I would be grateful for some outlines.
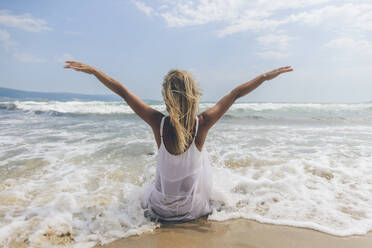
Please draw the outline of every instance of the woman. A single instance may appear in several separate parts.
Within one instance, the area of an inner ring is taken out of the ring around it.
[[[186,221],[196,219],[210,213],[211,209],[209,200],[212,184],[209,160],[206,151],[203,146],[210,128],[216,123],[238,98],[242,97],[251,92],[265,81],[270,80],[283,73],[292,71],[291,66],[283,67],[263,74],[246,83],[239,85],[219,101],[211,108],[197,115],[200,93],[192,77],[188,72],[181,70],[171,70],[164,78],[162,93],[169,116],[165,116],[160,112],[150,107],[119,82],[103,73],[98,69],[82,63],[73,61],[67,61],[65,67],[93,75],[107,87],[123,98],[136,114],[146,122],[152,128],[158,148],[156,176],[155,183],[146,189],[143,196],[143,207],[149,210],[153,218],[165,221]]]

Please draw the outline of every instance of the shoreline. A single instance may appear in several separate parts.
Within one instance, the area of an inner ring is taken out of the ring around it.
[[[341,237],[332,235],[318,231],[304,228],[280,225],[266,224],[260,223],[256,221],[243,219],[236,219],[220,222],[202,219],[194,222],[173,224],[171,223],[161,224],[161,227],[156,229],[152,232],[120,239],[105,245],[96,245],[95,248],[148,247],[160,247],[164,248],[183,247],[233,247],[262,248],[278,248],[276,247],[300,248],[315,247],[320,248],[324,247],[351,248],[368,248],[372,247],[372,230],[365,235],[357,235]]]

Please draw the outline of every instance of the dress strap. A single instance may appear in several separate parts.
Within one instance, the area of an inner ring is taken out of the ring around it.
[[[197,135],[198,129],[199,119],[198,121],[198,116],[196,116],[196,128],[193,140],[194,141]]]
[[[163,116],[161,120],[160,131],[160,136],[162,139],[163,135],[163,131],[164,121],[166,117],[167,116]]]

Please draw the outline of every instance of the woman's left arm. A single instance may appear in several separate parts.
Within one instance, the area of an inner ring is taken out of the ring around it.
[[[126,88],[126,87],[116,80],[107,75],[98,69],[80,62],[72,61],[66,61],[67,65],[64,66],[64,68],[69,68],[90,74],[92,74],[107,87],[115,93],[122,97],[137,115],[141,118],[152,127],[157,126],[158,120],[162,115],[162,113],[154,109],[149,106],[138,97]]]

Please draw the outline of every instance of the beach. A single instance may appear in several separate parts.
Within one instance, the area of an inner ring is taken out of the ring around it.
[[[195,223],[159,226],[145,217],[141,204],[142,191],[155,180],[157,147],[150,127],[133,113],[129,106],[123,102],[70,100],[66,101],[55,101],[5,100],[0,102],[0,247],[51,247],[55,246],[88,248],[100,245],[107,247],[153,246],[166,247],[190,247],[194,245],[229,247],[364,247],[371,243],[372,213],[372,103],[236,103],[210,131],[203,149],[207,150],[211,163],[213,187],[210,199],[212,211],[207,221],[202,220]],[[166,114],[165,104],[159,102],[148,102],[150,106]],[[213,102],[202,102],[199,113],[213,106]]]
[[[167,248],[178,247],[213,247],[217,248],[232,247],[259,248],[310,248],[314,247],[321,248],[328,248],[332,247],[343,248],[370,248],[372,245],[372,233],[357,236],[341,237],[334,236],[310,229],[259,223],[255,221],[239,219],[221,222],[202,220],[193,223],[173,224],[165,224],[160,228],[154,230],[153,232],[118,240],[106,245],[95,247],[110,248],[120,248],[124,247],[131,248],[137,248],[144,247],[148,248],[157,247]]]
[[[312,1],[266,0],[200,0],[28,1],[0,0],[0,248],[98,248],[147,247],[176,248],[180,247],[309,248],[372,248],[372,0]],[[187,223],[159,223],[160,220],[194,220]]]

